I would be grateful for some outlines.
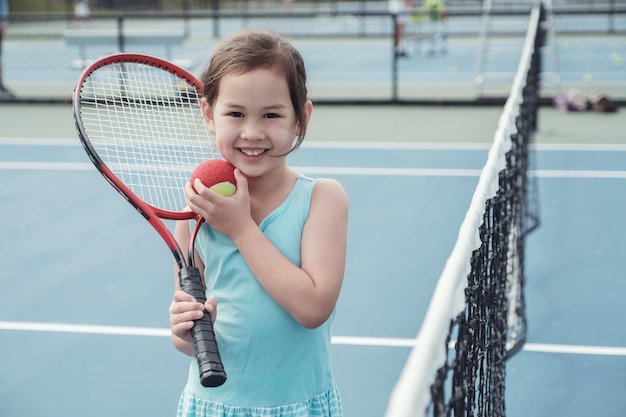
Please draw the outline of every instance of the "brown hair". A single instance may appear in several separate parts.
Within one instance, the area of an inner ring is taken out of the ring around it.
[[[306,74],[303,58],[299,52],[288,40],[273,32],[249,29],[239,32],[227,38],[216,48],[210,61],[204,72],[201,80],[204,85],[204,97],[211,107],[217,98],[220,81],[227,73],[243,73],[262,68],[268,68],[276,71],[284,76],[290,93],[291,102],[294,108],[298,125],[298,134],[293,149],[299,147],[303,140],[306,132],[306,107],[307,97]]]

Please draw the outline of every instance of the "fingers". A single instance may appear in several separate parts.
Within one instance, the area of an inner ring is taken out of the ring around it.
[[[215,298],[211,297],[209,298],[208,298],[204,306],[206,311],[211,315],[211,318],[214,323],[216,321],[217,311],[217,302]]]
[[[169,308],[170,320],[170,324],[173,326],[181,326],[191,328],[193,325],[193,321],[202,318],[205,310],[210,313],[213,321],[215,321],[217,310],[217,300],[210,296],[206,301],[204,305],[196,301],[196,299],[191,295],[181,290],[177,290],[174,294],[174,298]]]
[[[197,194],[202,194],[206,188],[207,189],[208,189],[201,181],[200,179],[196,178],[194,182],[193,187],[196,190]]]
[[[239,169],[235,169],[234,172],[236,183],[237,191],[244,190],[247,194],[248,187],[248,183],[247,178]]]
[[[174,293],[174,298],[169,308],[169,316],[172,331],[178,338],[190,340],[189,330],[194,326],[194,320],[200,319],[204,314],[205,305],[197,302],[194,297],[180,290],[179,290]],[[212,303],[211,307],[215,310],[215,303]]]
[[[237,185],[238,186],[242,183],[247,186],[247,179],[243,173],[242,173],[238,168],[234,170],[234,174]]]
[[[185,187],[184,191],[189,205],[194,212],[203,216],[204,217],[212,211],[216,204],[220,204],[221,199],[225,198],[223,195],[205,186],[199,179],[195,179],[195,182],[192,184],[188,182]]]

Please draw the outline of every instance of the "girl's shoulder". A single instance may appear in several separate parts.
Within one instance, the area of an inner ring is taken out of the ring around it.
[[[333,202],[338,203],[343,202],[347,203],[347,194],[341,183],[335,179],[329,178],[311,178],[301,175],[299,176],[303,181],[307,181],[313,188],[313,200],[312,205],[316,200],[326,203]]]

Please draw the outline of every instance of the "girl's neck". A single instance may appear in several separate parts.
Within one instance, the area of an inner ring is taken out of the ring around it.
[[[295,183],[298,174],[290,169],[286,167],[284,169],[261,177],[253,178],[248,178],[248,184],[252,216],[257,224],[258,224],[277,208],[278,208],[291,192]]]

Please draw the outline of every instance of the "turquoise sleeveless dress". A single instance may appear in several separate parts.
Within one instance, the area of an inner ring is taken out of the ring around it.
[[[340,397],[332,375],[330,360],[331,327],[334,315],[318,328],[310,329],[301,326],[279,305],[272,299],[255,278],[232,241],[205,224],[197,237],[196,247],[204,263],[207,294],[218,299],[218,317],[214,327],[221,356],[228,379],[222,386],[215,388],[203,388],[199,381],[197,362],[193,359],[189,369],[189,376],[178,407],[178,417],[308,417],[313,416],[342,417]],[[260,229],[285,256],[296,265],[300,265],[301,234],[309,212],[313,189],[319,180],[299,175],[295,185],[285,201],[259,224]]]

